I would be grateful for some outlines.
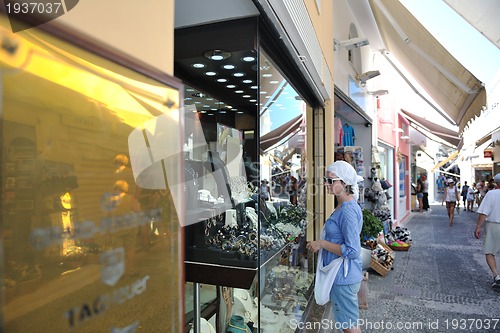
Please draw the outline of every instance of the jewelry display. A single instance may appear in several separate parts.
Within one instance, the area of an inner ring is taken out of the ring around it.
[[[231,189],[232,196],[235,201],[237,202],[241,202],[249,199],[252,193],[249,188],[247,182],[246,177],[242,176],[237,176],[233,177],[230,177],[228,182]]]
[[[227,209],[225,213],[225,225],[228,226],[232,227],[237,226],[237,217],[236,215],[237,213],[235,209]]]
[[[199,187],[198,180],[198,176],[196,172],[187,160],[184,167],[184,176],[185,178],[184,187],[186,199],[186,209],[190,210],[196,208],[196,199]]]
[[[253,207],[246,207],[245,211],[247,216],[251,222],[253,228],[256,229],[257,229],[258,223],[258,217],[257,213]]]
[[[243,316],[245,319],[245,321],[257,322],[258,316],[258,307],[254,303],[248,291],[244,289],[239,289],[235,288],[234,293],[234,304],[233,311],[234,309],[234,314]]]

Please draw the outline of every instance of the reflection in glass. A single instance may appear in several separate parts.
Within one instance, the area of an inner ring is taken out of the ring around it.
[[[181,141],[179,105],[179,91],[70,45],[54,39],[32,29],[29,39],[9,32],[7,20],[0,16],[0,34],[3,42],[14,42],[18,46],[10,53],[0,49],[0,66],[3,91],[0,138],[1,145],[2,213],[1,217],[3,248],[3,329],[8,332],[94,332],[120,330],[135,330],[140,326],[146,331],[180,331],[179,315],[180,289],[179,220],[176,213],[182,202],[182,194],[165,186],[165,183],[180,184],[179,170],[182,160],[172,161],[183,150],[175,144]],[[167,154],[152,157],[165,162],[163,187],[159,188],[143,181],[142,175],[135,170],[137,148],[129,145],[129,138],[134,131],[150,130],[148,123],[158,118],[166,119],[163,131],[169,133]]]

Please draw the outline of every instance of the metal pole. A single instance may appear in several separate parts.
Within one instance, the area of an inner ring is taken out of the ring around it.
[[[193,332],[196,333],[201,333],[201,321],[200,323],[201,316],[201,312],[200,291],[200,284],[198,283],[194,283],[193,296],[193,301],[194,306],[193,311]]]

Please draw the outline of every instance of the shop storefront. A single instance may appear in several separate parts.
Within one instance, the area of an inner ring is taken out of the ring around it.
[[[193,325],[195,333],[203,324],[219,333],[231,328],[284,332],[294,332],[288,323],[306,316],[311,304],[314,258],[308,255],[305,246],[307,239],[314,236],[316,216],[311,191],[318,191],[316,170],[311,168],[311,159],[322,147],[313,122],[323,121],[321,104],[297,68],[289,62],[288,51],[277,43],[276,33],[260,15],[250,10],[243,17],[235,19],[238,15],[206,23],[198,10],[196,19],[175,28],[175,76],[184,81],[185,127],[184,139],[185,175],[189,187],[185,200],[189,221],[185,228],[186,310],[186,329]],[[175,14],[179,17],[192,13],[188,8],[184,13],[181,6]]]

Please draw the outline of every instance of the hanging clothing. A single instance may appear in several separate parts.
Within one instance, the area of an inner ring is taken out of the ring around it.
[[[342,122],[338,117],[334,117],[334,129],[336,134],[334,136],[334,143],[337,144],[342,145],[343,141],[343,129]]]
[[[343,146],[354,146],[355,137],[355,133],[353,127],[352,128],[349,124],[345,123],[343,126]]]

